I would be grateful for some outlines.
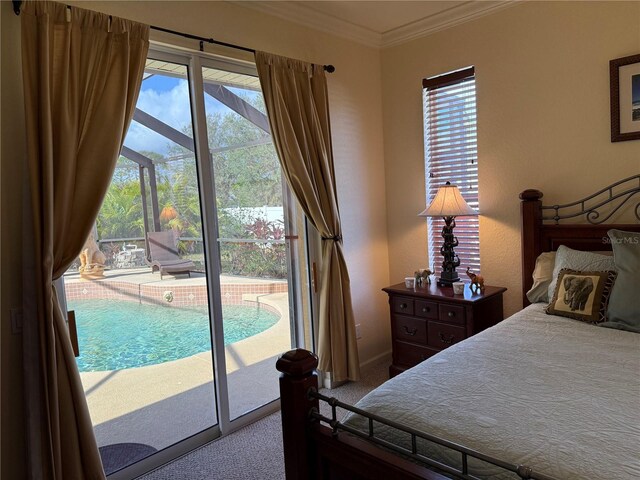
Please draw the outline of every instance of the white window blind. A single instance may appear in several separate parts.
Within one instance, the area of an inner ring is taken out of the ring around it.
[[[457,186],[468,204],[479,212],[478,193],[477,143],[475,75],[473,67],[432,78],[423,80],[425,160],[427,206],[431,203],[439,188],[448,181]],[[469,217],[456,217],[454,235],[458,238],[459,244],[454,250],[461,262],[457,270],[462,279],[467,266],[477,274],[480,270],[479,223],[477,215]],[[439,275],[442,270],[443,255],[439,252],[443,244],[441,233],[444,222],[441,218],[428,218],[428,239],[429,259]]]

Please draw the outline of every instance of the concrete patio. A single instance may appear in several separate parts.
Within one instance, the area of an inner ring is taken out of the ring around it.
[[[142,443],[160,450],[217,423],[216,405],[213,379],[212,352],[206,351],[189,357],[148,366],[112,371],[80,372],[99,446],[127,442]],[[258,302],[281,316],[275,325],[258,334],[226,346],[225,352],[231,415],[232,420],[278,397],[278,373],[275,369],[275,361],[278,355],[291,348],[288,293],[281,292],[264,294],[242,293],[242,302]],[[186,286],[205,286],[206,279],[203,274],[192,274],[192,278],[166,276],[161,280],[158,274],[152,275],[148,269],[106,271],[105,278],[98,282],[124,282],[137,285],[157,285],[163,290]],[[252,285],[285,281],[236,277],[221,277],[221,283],[228,285]],[[67,275],[64,285],[87,284],[78,275]],[[180,306],[175,306],[176,314],[179,315]]]

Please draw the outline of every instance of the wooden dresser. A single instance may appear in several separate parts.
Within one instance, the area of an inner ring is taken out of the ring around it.
[[[410,289],[406,288],[404,283],[394,285],[383,289],[389,296],[393,346],[393,362],[389,369],[390,378],[398,374],[453,344],[465,339],[503,320],[503,302],[502,295],[507,288],[486,286],[483,294],[472,294],[467,284],[463,295],[454,295],[452,287],[438,287],[434,281],[431,285]]]

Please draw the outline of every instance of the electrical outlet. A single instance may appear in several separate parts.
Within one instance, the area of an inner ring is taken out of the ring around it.
[[[357,324],[355,325],[356,339],[361,339],[362,337],[361,324]]]

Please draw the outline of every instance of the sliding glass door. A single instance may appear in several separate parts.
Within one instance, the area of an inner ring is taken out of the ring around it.
[[[105,470],[109,474],[217,425],[208,286],[204,252],[202,221],[187,63],[148,60],[136,110],[109,189],[97,219],[96,226],[74,270],[65,275],[66,307],[75,313],[79,355],[77,360]],[[154,67],[159,63],[165,68],[161,73]]]
[[[304,240],[298,226],[304,223],[286,187],[273,145],[257,75],[253,65],[198,55],[151,51],[135,113],[109,190],[83,258],[65,276],[66,301],[78,334],[78,363],[105,469],[116,478],[130,478],[219,435],[224,435],[278,407],[278,376],[274,367],[276,356],[309,338],[309,316],[302,307],[306,282],[300,282],[299,261],[305,262]]]
[[[286,209],[282,175],[278,158],[271,140],[269,125],[257,76],[237,72],[232,74],[214,61],[209,61],[202,71],[207,133],[213,170],[220,265],[219,278],[221,289],[223,331],[230,420],[235,419],[278,398],[278,377],[274,367],[276,356],[292,347],[292,312],[289,308],[289,298],[292,287],[289,281],[290,261],[286,241],[294,238]],[[243,338],[247,329],[259,330],[258,334]]]

